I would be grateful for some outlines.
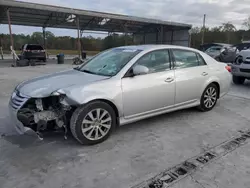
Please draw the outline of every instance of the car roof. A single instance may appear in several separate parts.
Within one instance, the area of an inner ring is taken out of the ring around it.
[[[223,43],[205,43],[207,44],[200,45],[200,47],[207,46],[217,46],[215,45],[224,46],[231,46],[231,44]]]
[[[138,50],[143,50],[141,51],[150,50],[154,50],[168,48],[176,48],[180,49],[197,51],[199,50],[195,50],[197,49],[182,46],[172,45],[160,45],[154,44],[150,45],[151,44],[147,45],[137,45],[125,46],[117,47],[116,49],[122,48],[123,49]]]

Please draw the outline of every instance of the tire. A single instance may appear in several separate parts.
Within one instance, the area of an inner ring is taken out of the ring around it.
[[[202,112],[206,112],[212,110],[216,104],[218,99],[219,93],[218,87],[214,84],[213,83],[209,85],[208,85],[204,91],[201,97],[200,102],[200,106],[199,104],[198,109],[202,111]],[[209,97],[206,97],[207,96]],[[210,101],[212,102],[209,102]]]
[[[245,78],[243,77],[233,76],[233,80],[234,84],[239,85],[243,84],[245,80]]]
[[[70,129],[74,138],[84,145],[91,145],[100,143],[107,139],[116,126],[116,115],[114,110],[111,106],[104,102],[100,101],[95,101],[93,102],[87,103],[87,104],[76,109],[73,114],[71,118],[70,125]],[[100,112],[99,110],[99,116],[100,118],[97,118],[98,110],[99,108]],[[104,113],[104,112],[108,113],[102,118],[101,118]],[[87,123],[83,124],[83,121]],[[97,133],[97,139],[96,136],[96,131]],[[92,118],[91,116],[90,114],[92,114]]]
[[[235,60],[234,63],[238,65],[242,63],[243,61],[243,57],[242,56],[238,56]]]

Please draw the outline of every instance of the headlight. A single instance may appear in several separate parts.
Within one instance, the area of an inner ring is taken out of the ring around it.
[[[64,99],[66,95],[64,91],[60,90],[54,92],[50,95],[53,96],[58,96],[60,102],[62,102]]]

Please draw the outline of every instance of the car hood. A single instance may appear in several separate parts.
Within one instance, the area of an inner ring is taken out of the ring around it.
[[[45,97],[49,96],[52,92],[56,91],[59,89],[67,88],[67,87],[75,85],[78,85],[82,87],[93,82],[109,78],[109,77],[91,74],[72,69],[73,70],[69,70],[51,74],[31,79],[24,82],[18,85],[16,89],[21,93],[28,96],[37,98],[40,97]]]

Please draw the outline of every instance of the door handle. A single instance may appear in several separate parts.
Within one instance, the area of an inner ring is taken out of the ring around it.
[[[203,72],[202,75],[203,76],[207,76],[209,74],[207,72]]]
[[[170,83],[174,81],[174,80],[175,79],[170,77],[166,79],[165,82],[169,82]]]

